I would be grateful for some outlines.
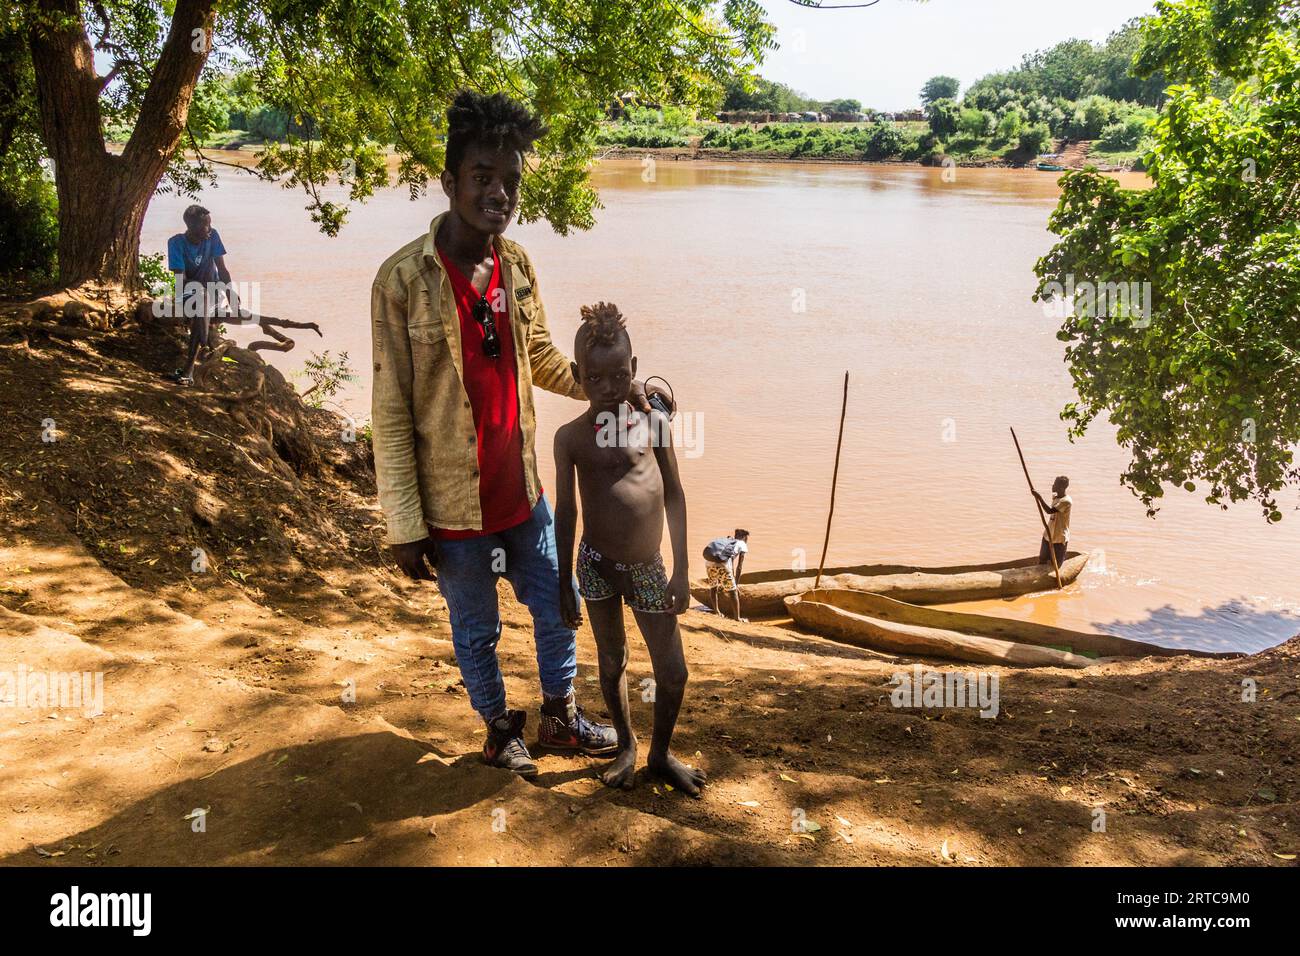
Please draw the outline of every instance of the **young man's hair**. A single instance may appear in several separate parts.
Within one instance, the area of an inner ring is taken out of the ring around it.
[[[196,203],[187,207],[183,213],[183,220],[187,226],[194,225],[198,223],[203,218],[210,215],[209,210]]]
[[[521,104],[502,93],[497,93],[490,96],[471,90],[460,90],[447,111],[448,131],[445,155],[445,168],[456,176],[468,147],[475,144],[498,150],[511,149],[523,155],[549,130],[539,118],[531,113]]]
[[[582,322],[575,337],[575,360],[581,362],[585,360],[588,351],[593,345],[610,346],[621,343],[626,344],[630,352],[630,338],[626,330],[626,320],[615,304],[599,302],[593,306],[581,306]]]
[[[735,529],[733,537],[737,539],[743,539],[748,537],[750,532],[747,530],[738,528]]]
[[[1063,488],[1068,488],[1070,481],[1068,476],[1061,475],[1056,477],[1056,482],[1061,484]]]

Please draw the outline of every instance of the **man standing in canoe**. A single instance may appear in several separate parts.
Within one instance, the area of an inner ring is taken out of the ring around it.
[[[1054,551],[1058,568],[1065,561],[1069,539],[1069,527],[1073,501],[1067,493],[1070,479],[1066,476],[1058,476],[1053,483],[1053,499],[1050,506],[1035,489],[1033,493],[1040,506],[1051,516],[1048,527],[1041,542],[1039,557],[1039,564],[1049,564],[1052,559],[1049,547]]]
[[[496,649],[501,632],[496,579],[505,577],[532,616],[542,694],[538,743],[550,749],[595,755],[615,752],[618,742],[614,728],[588,720],[575,701],[576,633],[561,620],[553,513],[537,475],[533,385],[579,400],[587,398],[572,374],[569,359],[552,344],[534,267],[523,247],[502,237],[516,210],[526,153],[547,130],[540,120],[507,96],[461,91],[449,110],[445,167],[440,180],[450,208],[432,220],[429,230],[398,250],[381,267],[372,286],[373,391],[372,422],[378,492],[387,523],[387,544],[400,569],[412,579],[437,580],[448,607],[457,662],[472,705],[487,725],[484,761],[530,778],[539,772],[523,739],[526,711],[509,709]],[[639,381],[630,400],[646,414],[651,410]]]

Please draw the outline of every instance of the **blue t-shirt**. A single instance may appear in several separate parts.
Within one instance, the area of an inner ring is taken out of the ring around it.
[[[168,262],[170,272],[183,272],[185,284],[196,282],[203,283],[216,282],[219,278],[215,261],[217,257],[225,255],[226,250],[217,231],[213,228],[206,239],[197,245],[192,244],[185,233],[174,235],[168,241]]]

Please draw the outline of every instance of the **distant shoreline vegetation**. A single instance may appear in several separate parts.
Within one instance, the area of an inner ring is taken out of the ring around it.
[[[727,82],[716,111],[699,113],[678,106],[640,103],[631,92],[608,105],[607,120],[594,130],[596,145],[614,150],[688,150],[691,158],[809,160],[942,164],[947,158],[960,165],[1025,166],[1041,161],[1075,168],[1092,164],[1104,169],[1139,169],[1150,142],[1148,130],[1164,101],[1165,78],[1158,73],[1142,79],[1131,72],[1139,41],[1139,20],[1132,20],[1101,43],[1073,39],[1024,57],[1019,67],[980,78],[961,97],[957,78],[933,76],[920,91],[921,108],[894,113],[879,112],[852,98],[814,100],[785,85],[758,77]],[[231,72],[206,78],[197,86],[188,124],[197,146],[212,149],[231,149],[304,139],[311,128],[309,118],[293,116],[280,107],[260,101],[250,75]],[[130,129],[109,129],[109,140],[125,141]]]

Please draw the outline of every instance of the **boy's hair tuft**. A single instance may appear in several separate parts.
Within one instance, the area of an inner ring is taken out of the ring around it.
[[[454,175],[458,173],[467,148],[474,143],[497,149],[510,149],[522,154],[528,152],[536,141],[548,132],[548,127],[522,104],[502,93],[488,95],[472,90],[460,90],[447,111],[448,129],[445,166]]]
[[[630,348],[630,339],[626,330],[626,319],[614,303],[597,302],[594,306],[582,306],[580,310],[582,323],[579,327],[575,343],[575,351],[578,355],[585,356],[589,348],[594,345],[610,346],[620,342],[626,342]]]
[[[625,328],[625,318],[614,303],[599,302],[594,306],[582,306],[580,311],[583,321],[588,329],[588,343],[606,345],[613,344],[619,330]]]

